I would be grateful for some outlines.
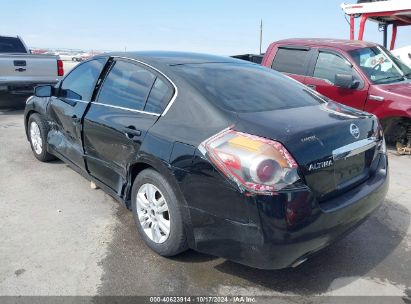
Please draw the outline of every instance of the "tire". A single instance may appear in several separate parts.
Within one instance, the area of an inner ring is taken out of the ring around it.
[[[34,155],[37,159],[43,162],[47,162],[51,160],[55,159],[55,157],[47,152],[47,137],[49,129],[47,124],[42,117],[38,114],[32,114],[29,118],[27,127],[30,144]]]
[[[149,248],[155,252],[162,256],[174,256],[188,249],[180,206],[175,193],[171,186],[163,176],[157,172],[151,169],[146,169],[136,176],[132,189],[132,210],[134,219],[139,233]],[[166,230],[167,224],[166,223],[168,217],[169,232],[167,236]],[[150,188],[152,193],[151,197],[155,200],[149,198]],[[137,200],[137,195],[141,196]],[[167,212],[164,211],[167,206]]]

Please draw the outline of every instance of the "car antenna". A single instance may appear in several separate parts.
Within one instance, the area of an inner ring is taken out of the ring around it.
[[[263,28],[263,21],[261,18],[260,29],[260,41],[259,54],[262,55],[262,44]]]

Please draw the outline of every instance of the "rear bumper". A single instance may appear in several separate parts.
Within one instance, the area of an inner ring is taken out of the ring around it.
[[[2,92],[0,92],[0,108],[24,108],[25,102],[29,96],[33,95],[31,94],[19,94],[19,95]]]
[[[6,84],[0,82],[0,107],[19,107],[24,106],[25,102],[27,98],[34,94],[34,89],[36,86],[50,84],[55,86],[56,82],[38,82],[34,83],[30,82],[8,83]]]
[[[242,201],[234,202],[238,204],[247,205],[249,217],[247,222],[236,221],[212,215],[196,208],[191,208],[191,215],[193,227],[194,248],[200,251],[223,257],[236,262],[257,268],[266,269],[279,269],[291,266],[304,259],[342,237],[360,224],[375,210],[380,206],[387,194],[389,182],[387,156],[381,156],[377,172],[370,179],[353,189],[335,198],[320,204],[316,201],[310,190],[302,190],[289,193],[284,193],[273,197],[259,196],[252,198],[243,197]],[[300,221],[291,225],[287,219],[286,212],[292,204],[298,204],[306,214]]]

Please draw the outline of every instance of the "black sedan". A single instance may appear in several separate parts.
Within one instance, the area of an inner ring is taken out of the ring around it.
[[[337,104],[289,78],[264,67],[236,59],[198,54],[164,52],[104,53],[80,64],[57,85],[36,87],[35,96],[28,99],[24,116],[27,136],[35,157],[41,161],[59,158],[132,210],[139,233],[149,247],[160,255],[171,256],[190,248],[258,268],[275,269],[298,265],[309,256],[355,228],[381,204],[388,190],[388,163],[381,126],[375,116]]]

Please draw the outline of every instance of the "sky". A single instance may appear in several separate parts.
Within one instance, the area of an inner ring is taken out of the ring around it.
[[[20,35],[30,47],[86,49],[93,49],[117,51],[148,50],[167,50],[188,51],[230,55],[248,53],[258,53],[260,20],[263,19],[263,52],[271,42],[284,38],[304,37],[349,38],[349,26],[340,7],[343,0],[270,0],[200,0],[157,0],[153,1],[125,0],[72,0],[68,1],[30,0],[17,0],[11,1],[3,0],[1,4],[0,17],[0,35]],[[364,40],[382,43],[382,33],[378,32],[376,23],[368,22]],[[411,26],[407,28],[399,28],[397,47],[411,45]],[[344,0],[348,3],[355,3],[357,0]]]

